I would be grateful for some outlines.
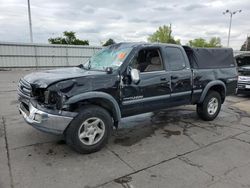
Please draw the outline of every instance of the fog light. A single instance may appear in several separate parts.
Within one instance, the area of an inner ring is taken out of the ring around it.
[[[35,114],[34,116],[34,120],[38,122],[41,122],[42,120],[42,115],[40,114]]]

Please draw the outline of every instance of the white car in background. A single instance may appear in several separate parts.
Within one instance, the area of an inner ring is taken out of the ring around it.
[[[248,54],[242,54],[238,56],[235,57],[238,65],[238,71],[239,75],[238,80],[237,94],[249,94],[250,96],[250,53]]]

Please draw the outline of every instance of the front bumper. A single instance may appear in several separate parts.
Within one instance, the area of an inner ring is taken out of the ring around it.
[[[250,93],[250,81],[246,82],[248,81],[244,82],[238,82],[237,90],[237,94],[245,94],[249,95]]]
[[[240,89],[238,88],[236,93],[239,94],[250,95],[250,89]]]
[[[77,114],[77,113],[72,112],[60,111],[56,111],[48,110],[44,109],[37,104],[31,103],[33,102],[25,103],[21,102],[19,106],[19,110],[23,117],[26,122],[35,128],[44,132],[55,134],[63,134],[64,130],[65,130],[72,120]]]

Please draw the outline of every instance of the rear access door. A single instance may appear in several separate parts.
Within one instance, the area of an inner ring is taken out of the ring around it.
[[[192,82],[192,75],[190,67],[187,56],[186,57],[185,51],[181,48],[172,46],[169,46],[165,47],[165,52],[164,52],[167,68],[169,70],[171,82],[171,101],[172,105],[178,105],[189,104],[191,100]]]

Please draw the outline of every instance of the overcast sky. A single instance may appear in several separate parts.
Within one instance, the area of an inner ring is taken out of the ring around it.
[[[238,50],[246,38],[247,34],[250,34],[250,0],[207,0],[203,1],[199,0],[176,0],[174,1],[166,0],[72,0],[30,0],[33,26],[34,42],[39,43],[47,43],[48,37],[54,37],[61,36],[63,31],[68,30],[76,31],[78,38],[90,40],[90,45],[100,45],[100,42],[104,42],[109,38],[113,38],[116,42],[125,41],[146,41],[149,34],[151,34],[161,25],[172,23],[173,34],[176,38],[181,40],[182,44],[186,44],[188,40],[200,37],[207,39],[215,36],[221,37],[223,46],[227,44],[227,38],[229,22],[229,15],[224,15],[221,13],[227,9],[234,10],[242,9],[242,12],[233,16],[232,30],[231,35],[231,47]],[[29,35],[27,5],[27,0],[0,0],[0,41],[23,42],[29,42]]]

